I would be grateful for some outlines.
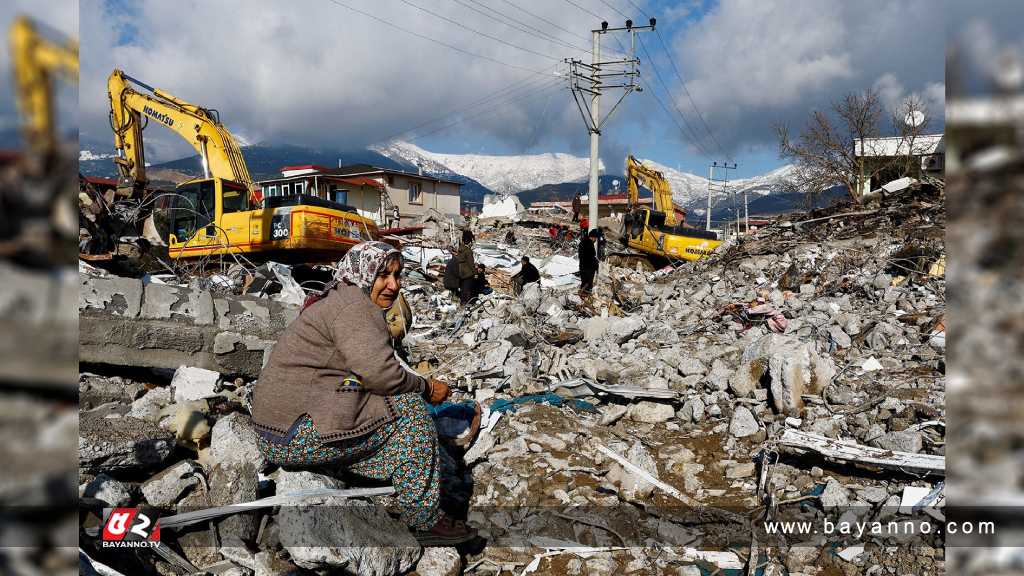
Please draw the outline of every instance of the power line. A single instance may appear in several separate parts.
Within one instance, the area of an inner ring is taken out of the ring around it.
[[[653,88],[645,81],[642,80],[647,87],[649,91],[664,111],[678,128],[684,140],[689,138],[688,137],[684,130],[682,125],[680,125],[676,115],[672,114]],[[693,142],[705,157],[711,157],[710,156],[699,141],[700,140],[693,140]]]
[[[640,41],[640,45],[645,55],[651,63],[651,67],[654,72],[657,79],[665,91],[676,111],[682,119],[687,128],[690,132],[695,144],[707,155],[707,152],[701,143],[696,131],[692,128],[685,116],[676,104],[667,85],[664,81],[658,69],[655,65],[642,39],[638,38]]]
[[[477,30],[448,17],[437,13],[431,10],[418,5],[408,0],[399,0],[403,3],[422,11],[435,17],[441,19],[486,38],[496,41],[500,43],[523,51],[555,61],[560,59],[531,49],[522,47],[492,35]]]
[[[526,23],[505,14],[477,0],[468,0],[506,19],[516,23],[519,26],[514,26],[496,17],[486,13],[477,8],[466,4],[461,0],[452,0],[462,5],[504,25],[539,38],[543,40],[561,45],[568,48],[584,52],[589,52],[589,49],[566,42],[542,31]]]
[[[631,19],[629,18],[631,17],[621,11],[613,5],[608,2],[605,0],[600,0],[601,2],[610,8],[621,16],[627,19]]]
[[[524,81],[517,81],[459,108],[454,109],[447,113],[418,124],[413,127],[397,133],[378,142],[385,142],[393,140],[405,134],[413,133],[415,131],[486,104],[496,104],[516,93],[526,89],[533,89],[546,84],[552,79],[548,76],[543,77],[534,77]]]
[[[584,12],[596,18],[600,21],[604,21],[605,19],[593,12],[577,3],[572,0],[564,0],[568,3],[574,6]]]
[[[685,93],[706,131],[718,148],[723,157],[730,159],[717,139],[709,127],[691,95],[671,53],[666,43],[660,34],[660,31],[656,31],[660,42],[665,52],[668,56],[670,62],[683,88]]]
[[[644,17],[649,18],[649,17],[648,13],[631,0],[627,0],[627,1],[632,7],[640,12]]]
[[[410,138],[408,139],[414,141],[441,132],[468,120],[476,118],[486,113],[492,112],[495,109],[492,107],[471,115],[462,117],[450,123],[429,131]],[[524,100],[532,96],[541,95],[554,88],[558,88],[561,82],[557,80],[547,85],[543,85],[536,91],[529,91],[514,98],[508,99],[498,105],[505,106],[520,101]]]
[[[329,0],[330,2],[365,16],[386,25],[422,39],[438,44],[464,54],[470,56],[488,61],[508,67],[526,71],[536,75],[546,75],[545,73],[528,67],[509,63],[484,55],[469,51],[400,26],[389,21],[359,9],[353,7],[338,0]]]
[[[590,42],[590,38],[575,33],[557,24],[522,7],[510,0],[503,0],[503,1],[524,13],[544,22],[553,27],[559,30],[567,33],[586,42]]]

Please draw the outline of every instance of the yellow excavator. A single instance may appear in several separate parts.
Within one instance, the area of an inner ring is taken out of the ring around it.
[[[59,151],[54,96],[54,81],[59,78],[77,85],[79,71],[78,44],[76,40],[62,36],[54,30],[45,35],[39,24],[24,16],[18,16],[12,24],[9,34],[18,106],[22,120],[22,132],[27,153],[25,157],[33,163],[32,169],[36,172],[49,170],[57,158]]]
[[[79,68],[78,41],[22,15],[14,19],[8,33],[16,99],[18,105],[23,143],[21,153],[16,155],[17,183],[5,182],[0,190],[0,255],[24,254],[28,260],[55,264],[74,263],[75,241],[79,231],[75,208],[76,188],[72,163],[78,164],[73,151],[61,146],[56,113],[56,82],[61,81],[77,85]]]
[[[659,261],[685,260],[693,261],[710,255],[721,243],[714,232],[698,230],[677,222],[670,185],[661,172],[647,167],[630,154],[626,161],[626,172],[628,203],[628,210],[623,222],[622,241],[628,248]],[[649,188],[653,194],[654,210],[639,204],[639,185]]]
[[[156,122],[184,138],[200,155],[204,175],[178,185],[169,207],[168,247],[171,258],[195,258],[226,254],[245,254],[249,259],[306,262],[335,260],[355,244],[379,236],[375,222],[359,215],[352,208],[313,196],[301,195],[261,199],[236,140],[221,122],[217,111],[192,104],[131,77],[120,70],[114,70],[108,80],[111,125],[113,129],[121,184],[137,198],[143,197],[148,183],[142,133],[148,122]]]

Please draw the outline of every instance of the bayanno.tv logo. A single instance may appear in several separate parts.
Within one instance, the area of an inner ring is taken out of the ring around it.
[[[102,547],[117,548],[154,548],[160,545],[160,530],[159,521],[155,513],[146,513],[137,508],[115,508],[106,510],[101,543]]]

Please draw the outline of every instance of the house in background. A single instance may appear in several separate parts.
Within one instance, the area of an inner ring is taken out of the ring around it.
[[[460,183],[412,173],[363,165],[329,168],[317,165],[286,166],[281,169],[281,177],[260,181],[258,185],[264,197],[305,194],[347,205],[353,208],[361,215],[374,220],[381,228],[396,228],[409,226],[430,212],[458,216],[460,209]]]
[[[945,140],[943,133],[909,137],[889,137],[856,139],[854,143],[856,157],[861,166],[861,175],[859,179],[859,192],[861,197],[889,182],[904,177],[920,179],[925,175],[941,178],[944,172]]]

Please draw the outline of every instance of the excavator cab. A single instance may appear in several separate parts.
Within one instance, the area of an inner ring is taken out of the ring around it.
[[[169,245],[172,253],[176,250],[186,250],[238,241],[237,233],[229,235],[229,231],[247,233],[248,227],[249,189],[243,184],[224,179],[212,178],[189,181],[178,186],[171,208]],[[246,222],[233,225],[240,218]],[[219,227],[216,222],[222,222],[224,226]]]

